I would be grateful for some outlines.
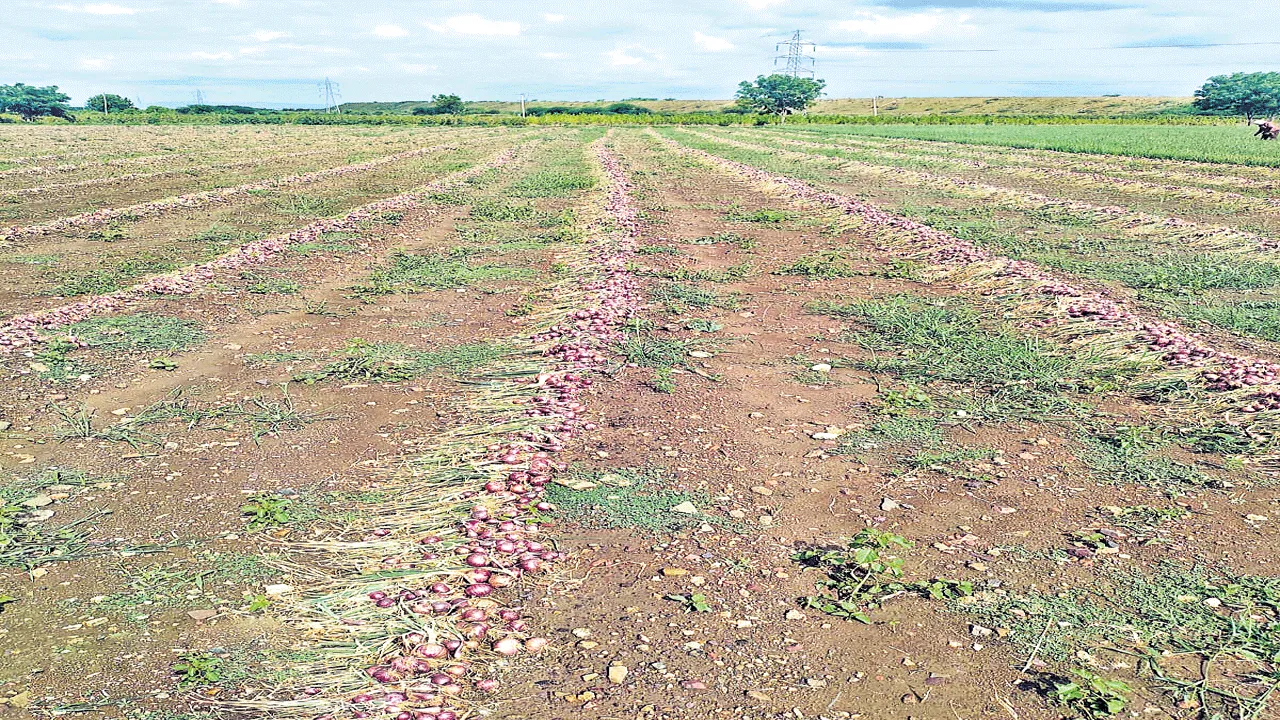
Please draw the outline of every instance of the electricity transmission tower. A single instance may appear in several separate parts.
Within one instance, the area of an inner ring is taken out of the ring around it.
[[[205,98],[203,92],[199,89],[195,89],[195,105],[202,105],[206,104]]]
[[[340,89],[338,83],[332,82],[327,76],[324,81],[319,86],[324,105],[324,112],[341,114],[341,110],[338,101],[340,97]]]
[[[788,41],[777,43],[775,52],[782,52],[783,48],[787,48],[784,54],[775,55],[775,68],[781,60],[786,62],[783,74],[795,77],[806,76],[812,78],[815,74],[815,60],[810,53],[816,51],[816,44],[801,39],[801,33],[798,29]]]

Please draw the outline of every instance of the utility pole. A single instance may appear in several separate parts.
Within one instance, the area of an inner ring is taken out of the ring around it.
[[[322,92],[324,105],[324,111],[326,114],[331,113],[341,114],[341,110],[338,101],[340,94],[340,89],[337,83],[332,82],[327,76],[320,87]]]
[[[878,99],[884,98],[881,96],[873,96],[872,101],[873,99],[873,116],[878,116]]]
[[[520,93],[521,101],[521,116],[522,118],[526,116],[525,102],[527,93]]]
[[[103,92],[103,108],[104,114],[109,114],[109,108],[107,94]]]
[[[785,46],[785,53],[775,56],[775,68],[780,60],[785,60],[786,64],[783,74],[795,77],[806,76],[810,78],[814,77],[816,60],[808,53],[816,51],[816,44],[801,39],[801,31],[797,30],[788,41],[777,43],[775,51],[780,53]]]

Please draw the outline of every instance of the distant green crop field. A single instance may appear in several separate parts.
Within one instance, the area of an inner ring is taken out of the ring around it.
[[[1275,166],[1280,166],[1280,142],[1265,142],[1253,137],[1254,128],[1240,124],[1227,126],[1055,125],[986,126],[982,125],[952,125],[804,126],[811,130],[832,134],[852,134],[910,138],[1071,152]]]

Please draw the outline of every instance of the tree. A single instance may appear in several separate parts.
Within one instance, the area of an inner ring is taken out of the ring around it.
[[[743,81],[739,86],[736,96],[738,105],[763,114],[775,114],[784,122],[787,115],[805,110],[821,95],[825,85],[825,80],[796,77],[783,74],[774,74],[767,76],[759,76],[755,82]]]
[[[459,115],[464,113],[465,109],[465,105],[461,98],[457,95],[449,94],[437,94],[432,97],[432,102],[434,106],[435,114],[448,114]]]
[[[20,114],[25,120],[31,121],[38,117],[45,116],[61,117],[74,121],[74,117],[69,114],[69,96],[59,91],[57,86],[38,87],[17,83],[13,85],[0,85],[0,112],[8,112]]]
[[[1237,73],[1212,77],[1195,94],[1194,106],[1202,112],[1223,114],[1244,115],[1250,124],[1256,116],[1269,116],[1280,112],[1280,72],[1262,73]]]
[[[106,93],[93,96],[86,100],[85,107],[88,110],[98,111],[106,113],[119,112],[136,109],[133,102],[127,98],[119,95]]]

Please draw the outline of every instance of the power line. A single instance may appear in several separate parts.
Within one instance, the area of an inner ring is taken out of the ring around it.
[[[1232,43],[1206,43],[1162,44],[1055,48],[1043,47],[960,49],[908,48],[875,48],[856,45],[844,45],[840,47],[858,47],[867,52],[884,53],[954,54],[963,53],[1035,52],[1066,52],[1089,51],[1123,50],[1174,49],[1195,49],[1227,47],[1279,46],[1280,41]]]
[[[774,62],[775,68],[780,60],[786,60],[786,65],[783,74],[794,77],[807,76],[811,78],[815,76],[815,59],[808,53],[817,49],[815,44],[801,39],[801,32],[797,29],[789,40],[776,44],[775,51],[780,51],[784,46],[788,49],[785,54],[775,56]]]

